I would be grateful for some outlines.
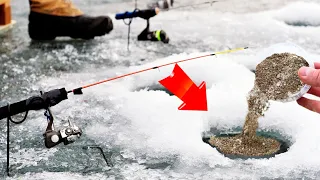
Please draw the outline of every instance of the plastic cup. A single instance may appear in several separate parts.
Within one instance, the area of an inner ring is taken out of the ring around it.
[[[314,60],[313,62],[309,54],[302,48],[292,43],[280,43],[271,46],[259,52],[257,57],[260,61],[258,62],[261,62],[268,57],[276,53],[286,53],[284,52],[295,54],[302,57],[308,62],[309,66],[310,67],[314,68]],[[275,101],[285,102],[288,102],[295,101],[300,98],[308,92],[311,87],[311,86],[306,84],[299,90],[301,91],[296,92],[291,95],[286,99],[280,99]]]

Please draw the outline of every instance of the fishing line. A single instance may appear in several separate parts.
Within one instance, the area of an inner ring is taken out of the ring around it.
[[[83,94],[82,89],[88,88],[96,85],[111,81],[136,74],[144,72],[155,69],[160,69],[158,68],[163,67],[174,64],[184,62],[193,60],[206,57],[213,56],[220,54],[225,54],[234,52],[242,50],[248,49],[248,47],[241,47],[243,48],[239,48],[231,49],[227,50],[209,54],[195,57],[177,61],[164,64],[161,65],[148,68],[133,72],[118,76],[107,79],[90,84],[83,86],[66,92],[69,93],[73,92],[73,94]]]
[[[124,18],[123,20],[124,24],[128,26],[128,30],[127,41],[127,49],[129,52],[130,39],[131,25],[131,24],[133,20],[133,18],[129,18],[129,22],[127,23],[126,23]],[[135,13],[137,11],[139,11],[139,9],[135,8],[136,9],[132,12]]]

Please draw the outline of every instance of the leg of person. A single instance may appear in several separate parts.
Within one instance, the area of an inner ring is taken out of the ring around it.
[[[172,7],[173,7],[174,0],[169,0],[171,8]]]
[[[147,7],[151,9],[152,8],[157,8],[155,7],[162,9],[170,9],[168,8],[172,7],[173,3],[173,0],[159,0],[155,2],[153,2],[148,4]]]
[[[96,36],[102,36],[109,33],[113,28],[113,24],[111,19],[107,16],[98,16],[94,17],[86,15],[76,8],[72,3],[65,0],[29,0],[30,5],[30,9],[28,30],[30,38],[34,40],[52,40],[58,37],[66,36],[71,38],[92,39]]]

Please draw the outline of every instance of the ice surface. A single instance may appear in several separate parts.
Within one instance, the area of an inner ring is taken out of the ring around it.
[[[172,38],[172,45],[180,51],[164,58],[156,58],[148,57],[148,61],[142,63],[137,61],[144,56],[143,50],[136,48],[130,59],[135,64],[128,67],[124,66],[121,52],[125,51],[124,40],[112,39],[103,39],[109,44],[114,44],[114,49],[104,49],[104,43],[98,44],[93,54],[78,54],[72,45],[58,51],[59,62],[69,63],[67,54],[71,53],[73,58],[77,56],[93,57],[88,62],[95,62],[108,57],[113,63],[122,65],[110,67],[106,65],[96,69],[86,68],[80,73],[63,72],[60,76],[45,77],[32,88],[51,89],[65,87],[69,89],[114,76],[166,63],[230,48],[249,46],[248,50],[235,53],[204,58],[179,64],[196,84],[206,81],[207,87],[208,112],[178,111],[178,107],[183,102],[174,96],[170,96],[162,90],[147,90],[152,86],[162,89],[158,81],[170,75],[174,65],[164,67],[103,84],[83,90],[84,95],[80,96],[69,95],[69,99],[52,108],[59,119],[71,118],[84,129],[85,141],[94,142],[115,153],[115,170],[110,172],[110,177],[106,177],[107,171],[102,174],[58,173],[47,172],[22,175],[23,179],[112,179],[119,176],[124,179],[242,179],[278,178],[295,179],[305,177],[315,179],[320,177],[319,171],[320,161],[319,151],[320,123],[318,114],[309,111],[299,106],[295,102],[287,103],[272,102],[270,108],[265,117],[259,120],[259,128],[277,130],[294,142],[288,152],[267,160],[229,160],[201,140],[201,133],[212,126],[220,128],[231,128],[243,125],[247,109],[246,96],[249,90],[253,87],[254,75],[251,71],[261,60],[258,56],[262,49],[276,43],[290,41],[299,45],[308,51],[315,62],[319,57],[320,34],[318,27],[293,27],[283,23],[283,21],[299,20],[302,16],[306,22],[316,25],[317,5],[312,3],[291,4],[282,7],[290,1],[271,1],[221,2],[216,9],[205,8],[193,11],[174,11],[161,14],[153,21],[153,28],[164,28]],[[23,128],[32,127],[36,130],[35,137],[41,136],[44,121],[41,113],[31,115],[32,119],[19,127]],[[133,26],[132,33],[139,33],[145,22],[138,19]],[[29,157],[49,158],[49,154],[39,151]],[[114,33],[125,40],[126,31],[120,30]],[[22,162],[30,158],[16,153],[14,156],[24,158],[14,163]],[[126,28],[121,22],[115,20],[115,27]],[[150,46],[148,49],[156,51],[163,46]],[[303,7],[299,15],[295,11],[299,5]],[[57,126],[63,123],[58,121]],[[87,143],[82,141],[78,144]]]
[[[231,60],[235,58],[244,60],[251,56],[231,54],[205,58],[180,64],[181,68],[199,85],[201,81],[207,81],[208,112],[196,112],[180,111],[176,108],[182,103],[177,97],[169,95],[162,91],[135,90],[136,88],[157,85],[159,80],[170,75],[173,65],[161,69],[143,73],[85,90],[84,99],[95,98],[92,100],[109,104],[106,109],[101,111],[101,107],[93,107],[85,112],[97,116],[102,116],[106,118],[86,127],[87,135],[98,142],[110,146],[119,146],[125,149],[124,153],[126,157],[140,161],[145,156],[158,159],[178,156],[179,162],[174,164],[171,173],[176,171],[184,173],[198,172],[198,178],[208,178],[211,174],[212,177],[224,174],[227,169],[233,172],[225,178],[236,176],[245,178],[249,175],[259,177],[287,177],[291,176],[298,177],[305,171],[309,174],[316,173],[320,160],[317,156],[320,147],[316,142],[320,134],[317,128],[320,124],[317,114],[306,110],[293,102],[284,104],[272,101],[270,109],[265,117],[260,119],[260,128],[279,131],[294,142],[291,149],[286,153],[267,160],[257,160],[237,161],[229,160],[201,141],[201,133],[209,127],[228,128],[242,126],[247,109],[246,98],[248,91],[253,87],[254,74],[246,67]],[[106,73],[96,71],[93,76],[98,77],[104,74],[111,76],[121,72],[130,72],[179,59],[200,55],[196,53],[192,54],[175,55],[139,66],[123,69],[116,69],[110,70]],[[83,81],[93,79],[84,74],[75,76],[71,75],[65,81],[80,79]],[[45,80],[46,84],[64,83],[57,79]],[[184,174],[184,178],[196,178],[196,175]],[[76,100],[65,102],[71,106]],[[152,177],[153,172],[142,171]],[[73,82],[67,86],[77,86]],[[259,61],[259,55],[254,56]],[[56,109],[67,108],[63,106]],[[203,171],[203,167],[209,168]],[[254,171],[260,171],[259,175]],[[108,108],[112,109],[111,114]],[[74,111],[70,109],[65,111]]]

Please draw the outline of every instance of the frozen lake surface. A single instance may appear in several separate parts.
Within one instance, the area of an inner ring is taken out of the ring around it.
[[[158,81],[170,75],[173,65],[121,79],[83,90],[84,94],[80,96],[69,95],[69,99],[51,108],[56,117],[55,126],[60,127],[70,119],[84,130],[84,134],[79,141],[67,146],[62,145],[46,150],[42,137],[46,127],[46,120],[42,111],[30,112],[27,121],[20,125],[11,125],[11,167],[12,179],[109,179],[259,179],[320,179],[320,173],[320,130],[319,115],[304,109],[295,102],[285,104],[272,101],[269,111],[259,121],[259,129],[279,131],[293,143],[288,152],[269,159],[230,160],[203,142],[200,135],[210,127],[231,128],[242,126],[247,110],[246,95],[253,86],[255,66],[261,61],[260,54],[265,48],[276,43],[293,42],[306,50],[314,61],[320,60],[320,5],[317,0],[309,1],[281,0],[274,1],[264,0],[225,0],[209,5],[205,5],[164,12],[151,19],[151,29],[164,29],[171,39],[169,44],[136,41],[136,36],[145,28],[146,22],[141,19],[134,19],[131,28],[130,52],[127,51],[127,27],[123,22],[114,20],[114,14],[118,12],[130,11],[134,9],[134,1],[125,1],[121,2],[102,0],[83,1],[77,0],[75,2],[83,11],[94,15],[103,14],[110,15],[114,21],[114,29],[110,34],[91,41],[70,40],[66,37],[53,42],[38,43],[29,41],[27,31],[29,7],[28,2],[12,1],[13,18],[18,22],[12,31],[0,36],[0,104],[5,105],[7,101],[13,102],[22,100],[43,91],[64,87],[68,90],[103,79],[170,62],[228,49],[249,46],[248,50],[205,58],[178,64],[198,86],[204,80],[207,84],[208,112],[177,111],[178,106],[182,103],[177,97],[168,95]],[[0,125],[0,139],[2,144],[0,150],[2,167],[1,172],[5,178],[6,152],[6,124],[4,119]],[[88,144],[102,147],[107,158],[113,166],[109,167],[97,149],[87,149]],[[187,0],[176,2],[175,6],[203,2]],[[142,9],[146,7],[147,1],[138,1],[138,7]]]

